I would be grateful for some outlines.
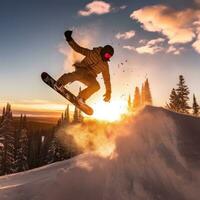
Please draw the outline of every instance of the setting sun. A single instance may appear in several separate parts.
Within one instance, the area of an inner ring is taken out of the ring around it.
[[[111,121],[111,122],[114,121],[120,120],[120,119],[122,115],[123,114],[127,112],[127,106],[125,101],[119,100],[114,100],[109,103],[105,103],[104,101],[99,101],[96,103],[92,105],[93,109],[94,109],[94,113],[93,117],[96,119],[100,120]]]

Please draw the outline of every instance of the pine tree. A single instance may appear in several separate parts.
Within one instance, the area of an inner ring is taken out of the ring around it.
[[[4,135],[5,139],[4,144],[4,149],[3,162],[4,164],[3,169],[3,173],[6,174],[12,173],[16,172],[15,157],[15,133],[13,123],[12,113],[10,104],[7,104],[5,111],[4,118],[4,120],[3,120],[0,132]]]
[[[61,117],[61,122],[65,121],[64,120],[64,116],[62,112]]]
[[[28,131],[26,127],[26,116],[23,116],[21,115],[18,129],[16,130],[15,139],[15,160],[17,172],[24,171],[28,169],[28,134],[27,136]]]
[[[141,104],[142,106],[145,105],[145,89],[144,84],[142,84],[141,95]]]
[[[129,94],[128,101],[128,110],[129,112],[132,111],[132,105],[131,100],[131,96]]]
[[[73,118],[73,123],[78,123],[79,121],[78,109],[79,108],[75,107]]]
[[[80,124],[82,121],[83,123],[84,118],[80,109],[78,109],[78,116]]]
[[[29,132],[28,142],[29,146],[28,153],[28,161],[29,169],[32,169],[36,167],[40,166],[40,156],[42,140],[41,129],[40,129],[36,131],[30,130],[29,129],[30,134]]]
[[[4,138],[2,137],[0,137],[0,176],[3,175],[4,175],[4,170],[3,172],[4,166],[4,162],[3,164],[4,159],[3,161],[4,153]]]
[[[65,114],[64,119],[67,125],[68,124],[70,123],[70,116],[69,109],[69,105],[67,105],[67,107],[65,111]]]
[[[82,113],[80,109],[78,109],[78,120],[80,123],[83,122],[83,118],[84,120]],[[81,86],[79,89],[79,94],[81,91]]]
[[[199,116],[199,113],[200,107],[197,102],[196,99],[195,94],[193,94],[193,115],[195,116]]]
[[[137,110],[141,105],[141,101],[140,92],[138,87],[136,87],[135,90],[134,97],[133,106],[133,110]]]
[[[175,89],[173,88],[170,95],[169,101],[170,101],[168,105],[167,103],[167,108],[173,111],[178,112],[179,112],[180,108],[179,107],[179,101],[178,96]]]
[[[0,126],[2,122],[3,122],[5,114],[5,107],[3,107],[2,118],[1,116],[0,124]]]
[[[151,93],[148,79],[146,79],[144,86],[144,99],[145,105],[152,105],[152,97]]]
[[[45,163],[48,164],[55,162],[56,145],[55,136],[54,138],[55,128],[53,128],[49,136],[49,144],[47,154],[45,159]]]
[[[61,143],[59,140],[59,139],[56,133],[57,132],[56,130],[58,129],[55,129],[55,133],[54,131],[51,142],[49,146],[47,157],[47,163],[52,163],[57,161],[61,161],[67,159],[67,153],[65,148]]]
[[[189,97],[189,89],[187,85],[186,86],[184,78],[181,74],[179,77],[179,83],[177,84],[178,88],[176,90],[177,96],[178,94],[179,106],[180,110],[179,111],[180,113],[184,113],[188,114],[189,112],[190,106],[188,105]]]

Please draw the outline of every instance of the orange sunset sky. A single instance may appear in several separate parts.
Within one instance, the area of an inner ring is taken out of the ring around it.
[[[149,79],[154,105],[159,106],[164,106],[168,100],[172,88],[176,86],[180,73],[184,76],[191,92],[191,98],[194,92],[198,100],[200,96],[199,76],[200,72],[200,4],[199,0],[187,1],[182,0],[174,1],[148,0],[134,1],[129,0],[121,1],[117,0],[113,1],[71,1],[49,1],[47,5],[44,1],[26,1],[22,0],[18,2],[3,2],[0,8],[0,19],[1,27],[0,38],[1,42],[0,49],[0,110],[8,101],[12,106],[14,114],[24,113],[34,116],[58,116],[66,107],[68,102],[41,81],[40,75],[44,70],[56,79],[64,73],[74,70],[71,64],[82,58],[71,50],[65,41],[63,33],[68,29],[73,30],[73,38],[84,47],[91,48],[111,44],[115,49],[115,54],[110,63],[110,70],[112,86],[112,99],[110,103],[103,102],[103,96],[105,89],[101,75],[97,76],[102,89],[90,98],[88,102],[95,110],[94,116],[103,118],[110,114],[117,117],[121,113],[126,112],[128,94],[133,96],[136,85],[140,87],[147,77]],[[73,93],[77,94],[80,86],[84,88],[82,84],[75,82],[68,87]],[[102,117],[102,111],[106,114]],[[71,105],[71,110],[75,109]]]

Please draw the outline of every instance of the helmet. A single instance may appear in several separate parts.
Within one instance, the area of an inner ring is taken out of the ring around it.
[[[101,51],[101,56],[103,61],[110,61],[110,59],[114,54],[114,50],[112,46],[108,45],[107,45],[103,47]]]

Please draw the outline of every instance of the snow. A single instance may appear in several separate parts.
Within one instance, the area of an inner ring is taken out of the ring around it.
[[[199,162],[200,154],[200,119],[191,116],[174,113],[161,108],[152,107],[148,106],[136,116],[133,116],[126,120],[117,127],[111,131],[120,133],[116,139],[115,143],[116,147],[113,153],[108,157],[103,157],[94,153],[86,153],[69,160],[55,163],[50,165],[21,173],[0,177],[0,200],[52,200],[56,199],[63,200],[136,200],[159,200],[157,199],[195,200],[199,199],[200,192],[199,188],[200,184]]]

